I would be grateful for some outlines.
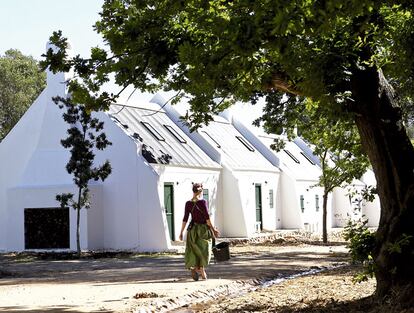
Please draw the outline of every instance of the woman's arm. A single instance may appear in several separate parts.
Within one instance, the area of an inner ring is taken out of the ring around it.
[[[180,230],[179,240],[182,241],[183,239],[183,232],[186,226],[187,222],[188,221],[183,221],[182,223],[181,232]]]
[[[215,238],[219,236],[220,233],[219,233],[218,229],[213,226],[209,218],[208,220],[207,218],[206,222],[208,226],[212,232],[212,233]]]

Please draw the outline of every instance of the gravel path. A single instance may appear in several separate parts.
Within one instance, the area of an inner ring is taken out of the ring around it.
[[[139,255],[133,254],[111,258],[71,260],[34,260],[30,257],[0,255],[0,273],[3,272],[3,276],[0,280],[0,312],[143,312],[156,309],[168,311],[180,305],[188,305],[198,299],[208,300],[210,294],[214,295],[214,291],[240,287],[236,284],[249,284],[256,279],[263,279],[296,274],[313,268],[328,267],[348,260],[344,245],[323,246],[319,245],[278,245],[268,243],[256,245],[248,244],[240,244],[231,247],[231,261],[211,265],[208,269],[209,280],[194,282],[183,267],[183,258],[182,254],[172,255]],[[220,292],[214,296],[220,298]],[[187,302],[182,301],[187,298]]]

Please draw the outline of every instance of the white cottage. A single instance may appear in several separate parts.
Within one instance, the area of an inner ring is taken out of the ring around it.
[[[154,237],[154,242],[148,238],[152,243],[144,247],[146,251],[159,244],[160,239],[157,233],[164,234],[166,243],[178,239],[184,213],[184,203],[192,197],[191,187],[194,182],[204,183],[203,197],[207,200],[212,220],[216,219],[216,213],[220,197],[220,188],[219,181],[221,166],[212,160],[176,125],[170,120],[164,111],[157,106],[155,111],[153,103],[141,108],[119,105],[111,105],[108,117],[114,122],[110,127],[116,127],[119,133],[117,138],[111,139],[117,144],[113,145],[113,155],[110,159],[113,164],[115,157],[119,159],[118,167],[124,169],[123,173],[112,173],[109,179],[115,180],[112,188],[119,188],[117,181],[124,181],[125,186],[120,190],[118,195],[109,196],[107,201],[112,203],[110,207],[117,208],[121,202],[125,211],[138,211],[138,220],[142,221],[140,237],[145,237],[147,233]],[[125,152],[120,153],[119,141],[128,141],[129,148],[135,150],[135,154],[131,154],[131,159],[125,165]],[[129,182],[125,181],[125,177],[131,177],[136,172],[138,181],[131,183],[132,188],[128,187]],[[112,215],[111,221],[117,220],[119,211],[112,210],[107,213]],[[121,220],[120,227],[126,222]],[[156,211],[159,216],[153,216]],[[166,249],[167,245],[159,248]],[[125,208],[128,204],[131,208]]]
[[[374,202],[367,202],[361,198],[361,191],[370,183],[374,186],[376,185],[375,178],[373,175],[372,171],[368,170],[366,174],[360,180],[354,179],[350,185],[335,188],[332,192],[331,202],[332,212],[330,222],[331,227],[342,227],[346,226],[349,220],[358,220],[364,215],[368,217],[368,215],[372,226],[377,225],[379,212],[379,204],[377,196]],[[319,158],[313,154],[310,145],[300,138],[298,136],[294,141],[311,160],[320,167],[321,166]],[[364,177],[367,182],[364,182]]]
[[[261,129],[248,126],[235,117],[231,117],[233,125],[248,139],[250,143],[266,157],[273,164],[279,167],[281,172],[278,192],[277,197],[278,206],[281,210],[277,217],[277,227],[285,229],[305,229],[314,232],[322,232],[322,211],[323,191],[321,187],[317,186],[318,181],[321,174],[320,168],[293,142],[288,141],[285,137],[271,134],[267,134]],[[277,152],[270,148],[276,138],[284,140],[286,146],[281,151]],[[328,204],[328,213],[331,207]]]
[[[204,183],[204,197],[209,200],[213,220],[218,206],[220,166],[213,161],[174,124],[167,118],[166,113],[117,105],[113,105],[109,113],[99,113],[98,117],[105,123],[105,132],[113,145],[104,150],[95,152],[97,165],[108,158],[113,168],[112,174],[102,183],[91,183],[91,209],[81,211],[81,249],[131,249],[141,251],[163,251],[171,248],[171,241],[177,237],[180,229],[185,201],[191,197],[191,182],[200,182]],[[77,189],[65,168],[70,153],[61,146],[60,140],[66,137],[67,125],[62,118],[62,112],[53,102],[51,98],[58,95],[64,97],[68,95],[64,83],[68,77],[62,73],[54,74],[48,72],[46,88],[0,145],[0,162],[3,166],[0,178],[0,250],[11,251],[46,249],[76,249],[76,215],[74,210],[61,209],[55,198],[56,194],[70,192],[76,195]]]
[[[279,170],[264,158],[262,154],[253,147],[231,123],[221,116],[215,116],[214,121],[192,133],[180,120],[181,115],[173,106],[166,104],[162,96],[158,95],[151,100],[161,105],[172,120],[190,137],[202,148],[205,153],[222,166],[222,176],[221,183],[223,196],[221,200],[221,205],[217,215],[217,224],[223,236],[230,237],[250,237],[256,232],[263,230],[275,230],[278,208],[276,202],[276,194],[278,189],[279,175]]]

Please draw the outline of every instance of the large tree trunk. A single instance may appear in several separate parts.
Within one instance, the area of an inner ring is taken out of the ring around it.
[[[374,252],[375,270],[377,281],[376,295],[381,298],[388,296],[396,296],[408,306],[414,306],[414,250],[414,149],[402,124],[401,111],[397,105],[392,90],[380,71],[371,68],[363,70],[359,69],[354,71],[351,79],[352,91],[355,103],[351,110],[356,113],[356,122],[361,138],[363,146],[371,162],[377,181],[377,187],[381,205],[381,216],[377,236],[377,244]]]

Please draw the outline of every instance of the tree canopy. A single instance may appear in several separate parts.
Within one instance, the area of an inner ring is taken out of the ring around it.
[[[326,118],[333,121],[351,122],[357,127],[364,152],[368,155],[376,176],[381,204],[381,219],[377,234],[374,255],[378,297],[394,295],[399,291],[400,300],[409,305],[414,305],[413,293],[414,270],[411,265],[414,261],[414,159],[414,152],[403,123],[412,113],[412,99],[414,70],[414,5],[413,1],[343,0],[268,0],[258,1],[236,0],[194,0],[184,1],[162,0],[105,0],[100,17],[95,27],[109,46],[109,51],[93,47],[90,59],[85,60],[79,56],[69,60],[64,53],[66,42],[60,33],[55,33],[50,40],[62,50],[55,54],[49,49],[44,64],[54,71],[74,68],[79,78],[71,82],[70,87],[75,102],[85,104],[91,109],[106,109],[117,95],[98,91],[113,73],[122,90],[131,84],[142,91],[175,90],[189,96],[193,114],[187,116],[189,122],[196,126],[210,121],[212,115],[226,108],[236,101],[254,101],[260,96],[278,98],[281,93],[290,94],[289,101],[273,101],[274,117],[280,121],[292,121],[301,116],[306,104],[306,98],[310,98],[319,108],[314,118]]]
[[[5,52],[4,56],[0,56],[0,141],[4,138],[13,127],[44,88],[46,84],[46,77],[45,73],[41,72],[38,62],[30,56],[25,56],[19,50],[10,49]]]

